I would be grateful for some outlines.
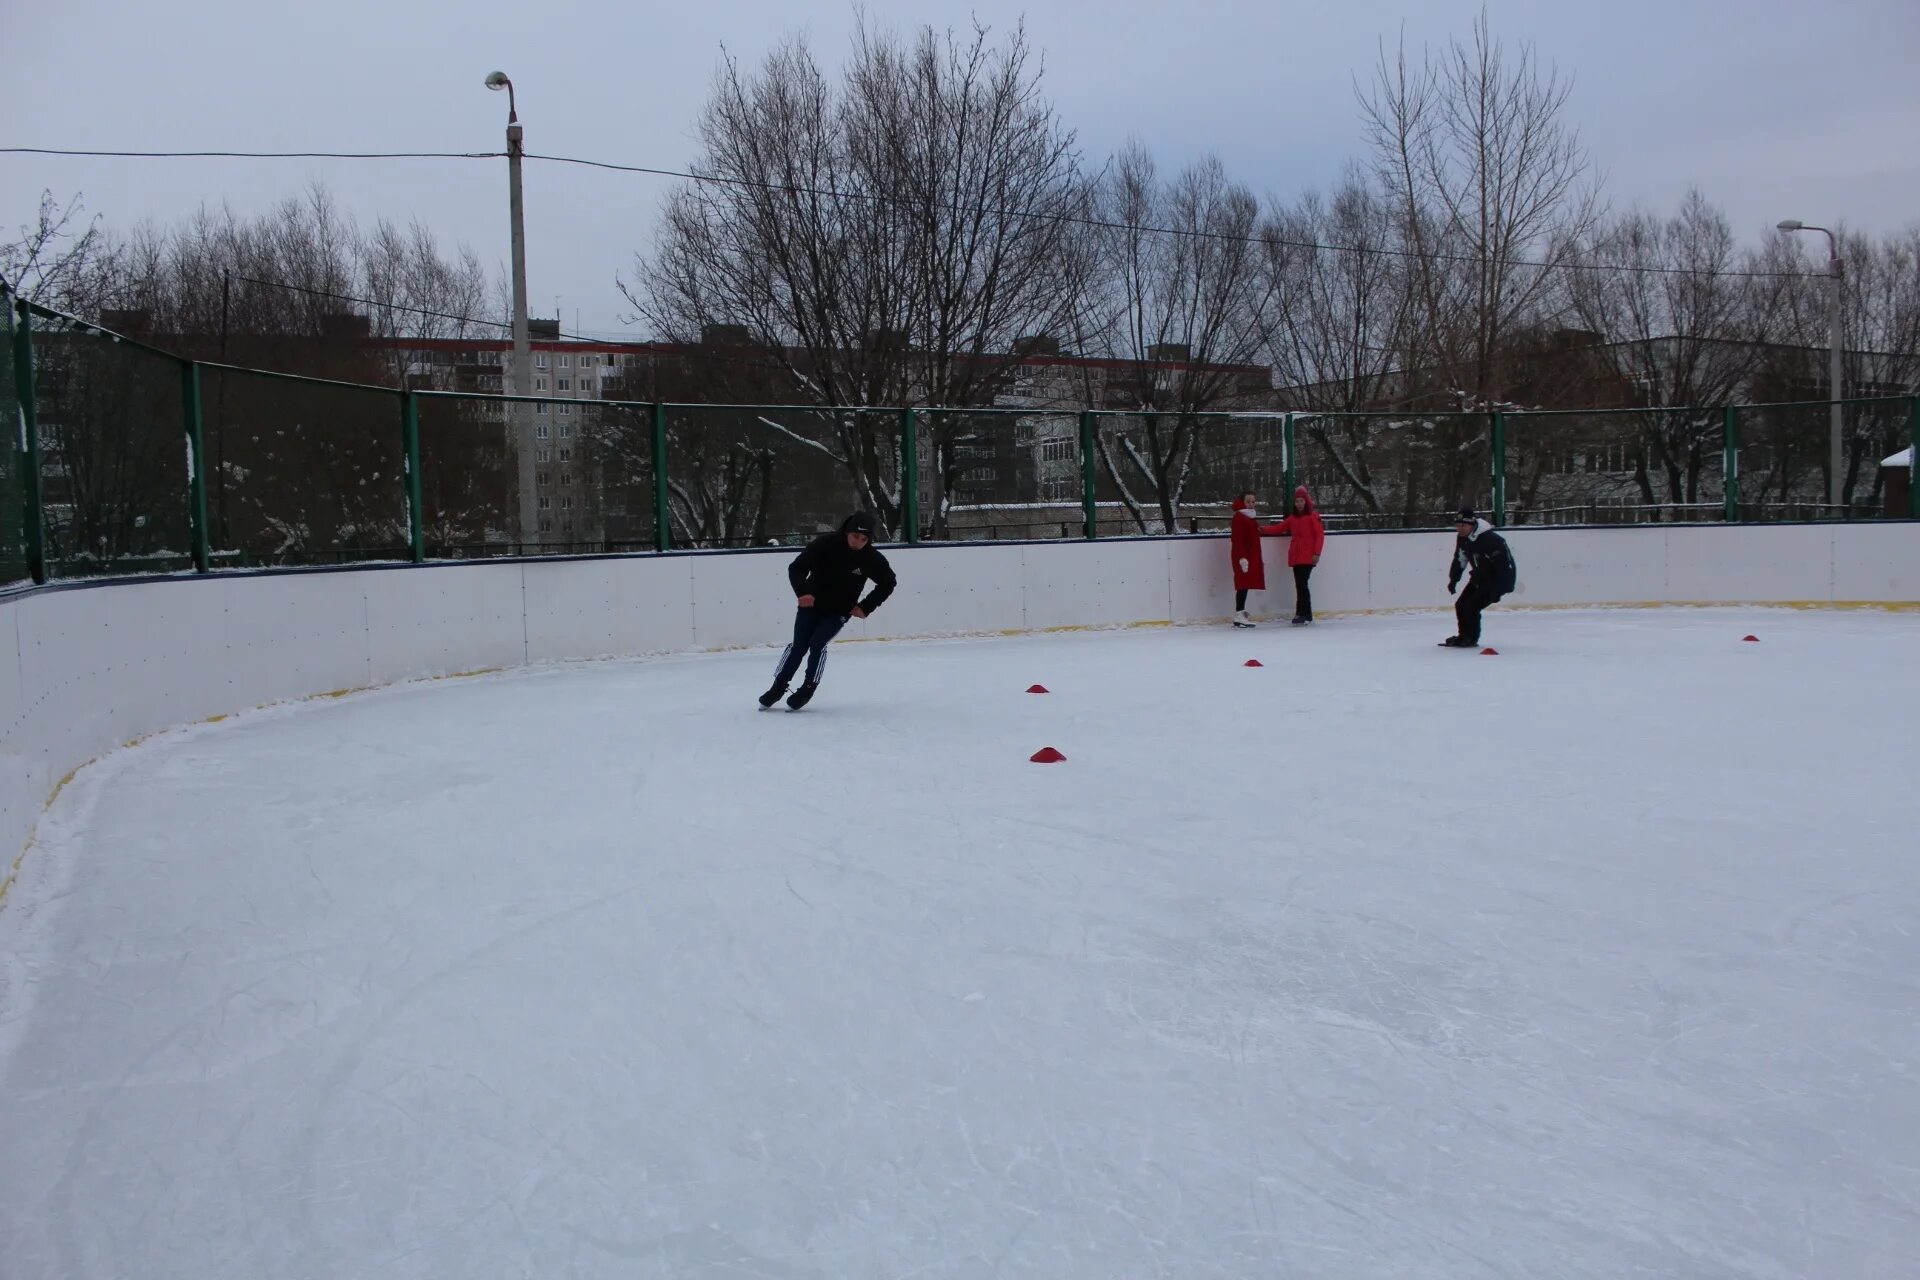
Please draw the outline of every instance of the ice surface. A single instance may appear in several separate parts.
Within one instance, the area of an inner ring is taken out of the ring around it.
[[[1486,631],[1500,658],[1436,648],[1450,617],[1331,619],[1313,628],[1198,629],[984,641],[842,645],[809,711],[758,713],[771,651],[586,665],[399,688],[170,734],[102,761],[63,793],[0,921],[0,1271],[10,1278],[419,1277],[1871,1277],[1907,1275],[1920,1248],[1920,813],[1912,780],[1920,615],[1736,610],[1494,612]],[[1067,764],[1027,763],[1046,744]]]

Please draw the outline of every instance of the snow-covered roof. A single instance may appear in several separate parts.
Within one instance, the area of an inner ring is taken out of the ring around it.
[[[1913,465],[1913,448],[1909,448],[1882,460],[1880,466],[1885,467],[1906,467],[1910,469]]]

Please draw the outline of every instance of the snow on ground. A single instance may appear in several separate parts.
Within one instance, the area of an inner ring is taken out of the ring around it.
[[[1244,633],[1212,629],[836,647],[822,697],[803,715],[753,711],[769,652],[592,664],[400,688],[168,734],[85,771],[49,814],[16,901],[1,912],[0,1270],[10,1277],[1152,1277],[1862,1277],[1907,1274],[1920,1244],[1920,891],[1913,739],[1920,615],[1739,610],[1493,613],[1494,658],[1436,648],[1450,618],[1404,615]],[[1068,763],[1027,763],[1046,744]]]

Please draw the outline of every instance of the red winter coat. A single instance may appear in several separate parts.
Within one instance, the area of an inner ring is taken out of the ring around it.
[[[1230,544],[1235,590],[1265,590],[1265,580],[1261,544],[1261,535],[1277,535],[1283,532],[1283,525],[1261,526],[1252,508],[1244,507],[1237,498],[1231,525]]]
[[[1295,492],[1296,500],[1304,500],[1307,509],[1304,513],[1294,512],[1286,516],[1275,531],[1291,538],[1287,561],[1290,566],[1311,565],[1317,562],[1324,550],[1326,534],[1323,521],[1307,488],[1301,485]]]

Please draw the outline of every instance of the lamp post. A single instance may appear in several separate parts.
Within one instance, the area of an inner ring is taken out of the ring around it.
[[[1794,220],[1783,220],[1776,225],[1782,232],[1819,231],[1826,235],[1829,244],[1830,306],[1830,348],[1829,387],[1830,409],[1830,469],[1829,504],[1837,509],[1842,505],[1844,457],[1843,444],[1842,377],[1842,342],[1843,264],[1837,250],[1837,240],[1831,230]]]
[[[518,117],[512,81],[504,72],[495,70],[484,79],[489,90],[505,90],[509,97],[509,115],[506,133],[509,176],[512,295],[512,344],[509,394],[522,396],[530,394],[532,388],[526,274],[524,219],[522,188],[523,133]],[[528,405],[516,403],[511,411],[515,427],[519,499],[518,541],[524,544],[537,541],[538,519],[535,478],[535,444]]]

